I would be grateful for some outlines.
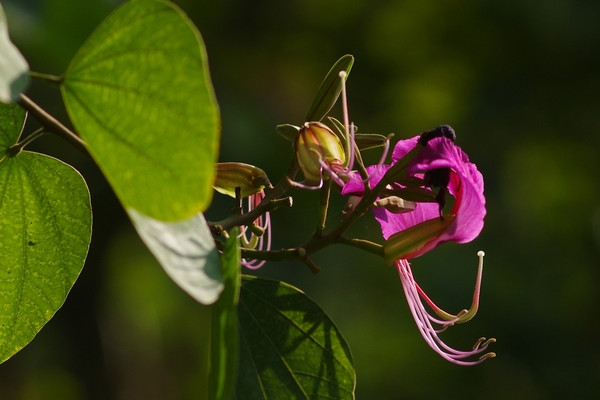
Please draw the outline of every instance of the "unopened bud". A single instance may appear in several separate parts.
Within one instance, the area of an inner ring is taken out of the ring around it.
[[[252,165],[236,162],[216,163],[217,175],[213,185],[214,189],[221,193],[235,198],[235,188],[240,186],[241,192],[241,197],[243,198],[262,191],[266,187],[270,186],[270,182],[267,176],[263,170]]]
[[[343,165],[346,160],[346,154],[341,142],[337,135],[327,126],[319,122],[306,122],[300,130],[295,143],[295,149],[298,165],[302,172],[308,185],[318,185],[323,178],[321,161],[328,165]]]

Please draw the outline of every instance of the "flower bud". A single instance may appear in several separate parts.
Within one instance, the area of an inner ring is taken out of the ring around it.
[[[216,191],[235,198],[235,188],[240,186],[241,192],[241,197],[244,198],[256,193],[261,192],[266,187],[270,186],[270,182],[267,176],[263,170],[252,165],[236,162],[216,163],[217,175],[213,186]]]
[[[341,142],[337,135],[327,126],[319,122],[306,122],[299,132],[295,142],[295,150],[298,165],[304,176],[306,184],[311,185],[319,185],[323,179],[322,171],[323,167],[321,161],[330,166],[343,166],[346,160],[346,154]]]

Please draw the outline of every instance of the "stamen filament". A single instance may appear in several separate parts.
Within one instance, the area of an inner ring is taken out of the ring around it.
[[[475,286],[473,294],[473,298],[471,306],[467,312],[459,316],[457,323],[463,323],[468,321],[473,318],[476,314],[478,310],[480,293],[482,279],[483,265],[483,258],[486,254],[482,251],[478,251],[477,255],[479,259],[478,268]]]
[[[253,223],[251,227],[242,226],[240,230],[240,240],[243,246],[251,249],[266,250],[270,250],[271,246],[270,212],[266,212],[264,215],[260,215]],[[248,212],[256,207],[264,197],[264,192],[259,192],[248,197]],[[253,260],[242,259],[242,264],[250,269],[259,269],[267,260],[261,260],[251,259]],[[245,234],[250,230],[250,240]]]
[[[472,350],[468,351],[463,351],[457,350],[447,345],[439,338],[437,330],[433,328],[431,322],[438,321],[426,311],[421,299],[421,291],[415,281],[408,260],[401,259],[396,262],[408,304],[417,326],[422,336],[428,345],[441,356],[445,359],[457,365],[475,365],[495,356],[492,352],[481,354],[487,348],[489,344],[495,342],[495,339],[489,339],[481,338],[475,344]],[[476,356],[480,357],[476,360],[469,361],[465,359]],[[448,326],[451,322],[441,321],[444,326]]]
[[[342,81],[342,105],[343,119],[346,137],[345,144],[345,149],[347,156],[346,164],[343,166],[350,170],[353,168],[355,153],[354,136],[355,132],[355,128],[354,123],[350,123],[349,118],[349,114],[347,96],[346,82],[347,78],[347,73],[344,71],[340,71],[339,76]]]
[[[433,302],[416,282],[415,283],[416,288],[420,296],[439,317],[446,321],[453,323],[463,323],[472,319],[476,314],[478,310],[483,267],[483,258],[485,254],[482,250],[477,253],[479,258],[478,269],[472,303],[469,309],[464,309],[455,315],[452,314],[445,311],[439,307]]]

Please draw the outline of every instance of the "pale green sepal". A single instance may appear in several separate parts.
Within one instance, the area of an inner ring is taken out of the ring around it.
[[[391,236],[384,244],[384,258],[386,263],[392,263],[396,260],[401,259],[409,259],[416,255],[425,245],[438,236],[451,224],[455,217],[454,215],[445,215],[443,220],[439,218],[431,219],[404,230]]]
[[[354,61],[354,57],[348,54],[341,57],[332,67],[322,82],[320,87],[306,116],[306,121],[320,121],[331,109],[333,107],[342,91],[343,82],[339,75],[340,71],[345,71],[348,77]]]
[[[235,189],[239,186],[241,197],[244,198],[256,193],[260,192],[271,185],[266,173],[261,169],[252,165],[238,162],[224,162],[216,164],[217,175],[213,187],[218,192],[229,196],[235,198]]]
[[[288,124],[280,124],[282,125],[277,125],[276,130],[277,133],[284,138],[288,140],[293,142],[296,138],[300,129],[300,127],[294,125]]]

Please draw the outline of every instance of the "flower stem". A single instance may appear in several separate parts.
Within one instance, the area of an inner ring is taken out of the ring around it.
[[[64,78],[62,76],[58,76],[39,72],[31,71],[30,70],[29,75],[33,78],[38,79],[52,84],[59,85],[63,82]]]
[[[329,202],[330,198],[331,186],[331,180],[327,180],[324,184],[320,191],[319,214],[319,218],[313,237],[316,238],[320,238],[324,229],[325,229],[328,211]]]
[[[340,237],[339,243],[349,245],[369,252],[382,257],[384,256],[383,246],[377,243],[372,242],[368,240],[353,238]]]
[[[31,143],[36,139],[42,136],[46,132],[43,128],[39,128],[21,141],[13,145],[6,151],[9,156],[13,156],[21,152],[23,148],[24,148]]]

